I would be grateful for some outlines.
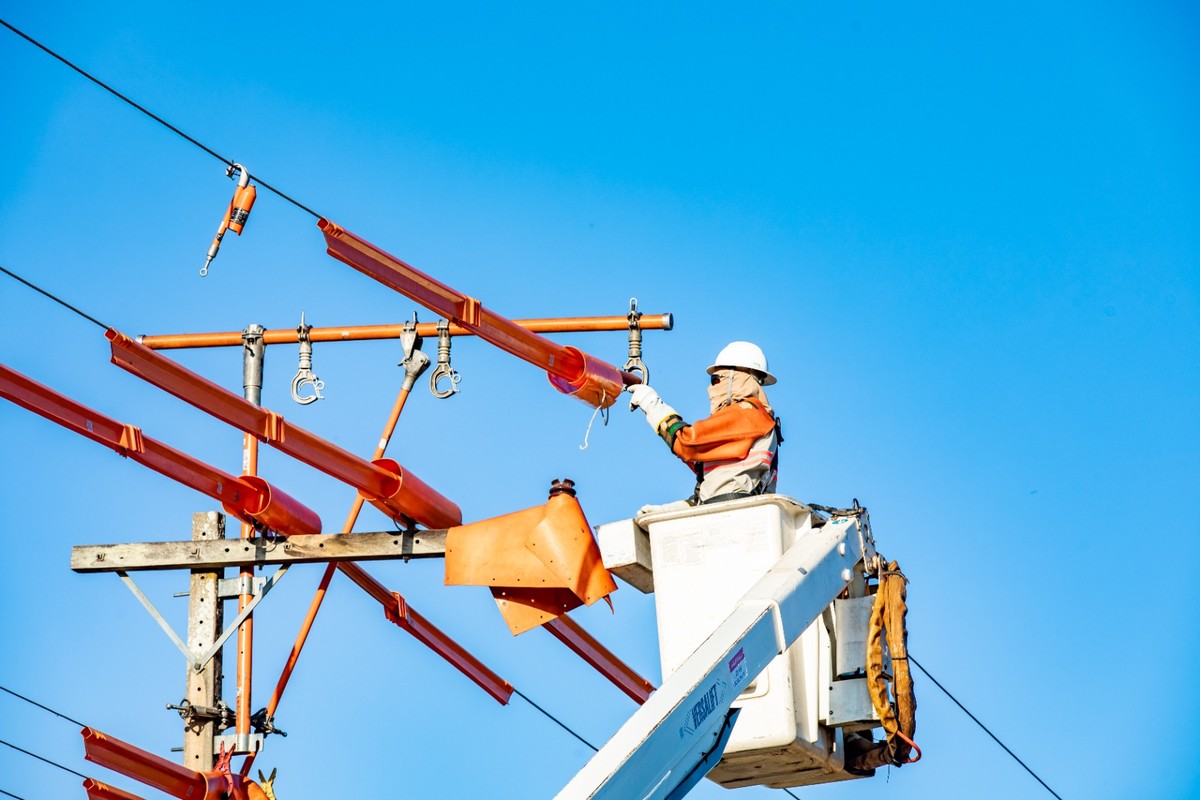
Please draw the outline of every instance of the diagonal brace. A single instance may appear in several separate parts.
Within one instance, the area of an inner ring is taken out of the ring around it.
[[[235,632],[275,585],[283,578],[289,567],[284,565],[269,577],[260,589],[255,592],[252,599],[235,619],[206,651],[198,657],[194,656],[150,600],[125,571],[119,571],[116,573],[184,656],[193,670],[199,672],[221,649],[230,636]]]

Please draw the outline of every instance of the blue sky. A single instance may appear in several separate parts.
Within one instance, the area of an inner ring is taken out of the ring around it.
[[[7,4],[0,16],[303,203],[509,317],[623,315],[632,296],[646,313],[674,313],[675,331],[646,333],[645,357],[661,395],[690,419],[705,414],[706,364],[732,338],[761,343],[780,382],[769,394],[786,425],[780,491],[809,502],[868,505],[881,551],[909,573],[911,652],[1063,797],[1187,797],[1200,793],[1200,771],[1186,738],[1200,703],[1190,685],[1200,644],[1189,588],[1200,458],[1200,15],[1186,3],[860,4],[848,10],[801,4],[519,5],[131,4]],[[220,163],[15,36],[1,29],[0,264],[131,335],[294,327],[403,322],[415,306],[327,256],[312,217],[263,189],[243,237],[228,236],[207,279],[196,274],[232,188]],[[177,743],[184,667],[178,654],[115,577],[70,573],[71,545],[186,539],[192,514],[213,502],[8,403],[0,406],[9,570],[0,585],[0,684],[163,756]],[[519,698],[502,708],[385,619],[371,601],[339,577],[276,719],[289,738],[273,738],[258,765],[278,768],[278,796],[551,797],[591,753]],[[690,492],[688,473],[623,405],[580,452],[591,410],[554,392],[536,370],[479,341],[457,340],[453,352],[463,391],[449,401],[414,392],[389,453],[478,519],[542,503],[551,478],[572,477],[593,525]],[[0,280],[0,362],[230,472],[240,465],[240,434],[109,365],[101,330],[5,277]],[[633,713],[634,705],[540,630],[512,639],[485,590],[443,586],[439,562],[372,565],[371,570],[525,693],[597,744]],[[795,790],[802,798],[1050,796],[934,687],[918,675],[920,763],[865,781]],[[317,344],[314,360],[328,399],[302,409],[288,399],[295,349],[269,348],[264,405],[357,453],[372,450],[400,381],[397,344]],[[263,705],[321,571],[296,567],[256,614],[256,708]],[[652,599],[623,586],[613,603],[577,614],[587,628],[651,680],[659,680]],[[86,763],[72,725],[0,694],[0,738],[137,793],[133,783]],[[262,473],[337,526],[353,492],[275,452],[263,451]],[[0,747],[0,788],[27,799],[83,795],[74,776]],[[237,390],[238,352],[177,352],[188,367]],[[179,628],[185,617],[182,574],[138,578]],[[626,358],[620,333],[556,337],[613,362]],[[385,529],[382,514],[366,511],[358,530]],[[732,797],[787,797],[755,787]],[[692,797],[732,796],[703,783]]]

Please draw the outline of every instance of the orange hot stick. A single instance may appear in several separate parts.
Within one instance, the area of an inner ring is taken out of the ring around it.
[[[592,317],[541,318],[513,320],[514,324],[534,333],[571,333],[628,330],[628,319],[624,316],[590,316]],[[138,336],[138,341],[152,350],[237,346],[242,344],[242,332],[211,332],[150,335]],[[324,342],[393,339],[399,337],[406,327],[402,324],[383,324],[335,327],[314,327],[309,330],[309,341],[316,343]],[[668,314],[642,315],[639,324],[643,330],[673,330],[673,314]],[[264,344],[269,345],[297,343],[296,328],[266,330],[263,334]],[[430,338],[437,335],[437,323],[418,323],[415,331],[419,336]],[[471,336],[473,332],[451,321],[448,328],[450,336]]]

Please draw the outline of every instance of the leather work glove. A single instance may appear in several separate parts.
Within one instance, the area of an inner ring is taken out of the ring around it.
[[[660,424],[672,416],[678,416],[677,411],[665,403],[654,389],[644,384],[635,384],[628,389],[632,395],[630,406],[631,411],[639,407],[645,414],[648,424],[657,434]]]

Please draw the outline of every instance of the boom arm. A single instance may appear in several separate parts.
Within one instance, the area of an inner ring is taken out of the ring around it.
[[[584,767],[557,796],[558,800],[626,800],[675,800],[684,796],[719,759],[732,719],[731,704],[774,657],[784,652],[846,586],[864,555],[858,520],[848,517],[836,517],[821,528],[803,535],[741,599],[735,609]]]

